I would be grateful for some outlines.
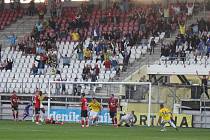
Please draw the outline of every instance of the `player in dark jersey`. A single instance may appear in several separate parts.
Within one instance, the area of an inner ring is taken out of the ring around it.
[[[81,104],[81,126],[84,127],[85,127],[84,122],[86,125],[86,127],[89,127],[88,118],[88,105],[87,100],[85,96],[85,93],[82,93]]]
[[[19,97],[17,96],[15,91],[14,90],[10,99],[11,100],[11,104],[13,115],[14,120],[17,121],[18,119],[18,111]]]
[[[117,114],[118,100],[114,98],[114,94],[112,94],[108,101],[109,110],[110,116],[110,117],[112,120],[112,124],[117,127]]]
[[[32,105],[31,101],[30,103],[27,104],[24,110],[23,119],[24,121],[25,119],[25,118],[29,116],[29,110]]]

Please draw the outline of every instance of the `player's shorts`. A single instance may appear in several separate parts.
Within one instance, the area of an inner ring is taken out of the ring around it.
[[[40,114],[40,108],[35,108],[35,114]]]
[[[18,111],[18,106],[12,106],[12,111]]]
[[[125,116],[122,116],[120,120],[120,122],[126,122],[124,123],[129,124],[130,123],[130,119],[129,121]]]
[[[117,114],[117,112],[115,111],[110,111],[110,118],[114,118]]]
[[[98,112],[90,111],[90,117],[94,118],[98,117]]]
[[[161,123],[164,124],[169,123],[170,124],[175,123],[171,120],[161,120]]]
[[[86,117],[84,118],[88,117],[88,113],[87,110],[82,110],[81,113],[81,117]]]

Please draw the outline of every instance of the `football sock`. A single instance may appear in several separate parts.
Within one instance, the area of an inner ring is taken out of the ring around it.
[[[176,128],[175,124],[172,122],[171,121],[171,126],[174,128]]]
[[[86,120],[86,125],[90,125],[88,123],[88,117]]]
[[[13,117],[15,120],[15,113],[13,111]]]
[[[114,119],[114,124],[117,124],[117,118]]]
[[[39,115],[36,115],[36,122],[39,122]]]
[[[18,119],[18,112],[16,112],[16,119]]]
[[[82,118],[81,124],[84,125],[84,120]]]
[[[112,119],[112,124],[114,124],[114,119]]]

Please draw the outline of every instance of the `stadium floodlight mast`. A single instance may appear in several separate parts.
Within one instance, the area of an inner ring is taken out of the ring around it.
[[[49,81],[49,85],[48,98],[48,118],[50,118],[50,109],[51,93],[51,84],[96,84],[111,85],[149,85],[149,90],[148,105],[148,109],[147,120],[148,124],[146,125],[150,126],[151,124],[151,117],[150,119],[151,113],[151,93],[152,95],[151,90],[151,82],[83,82],[67,81]]]

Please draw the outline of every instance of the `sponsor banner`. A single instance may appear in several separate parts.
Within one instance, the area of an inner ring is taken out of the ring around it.
[[[72,122],[80,122],[81,118],[81,109],[78,107],[72,107],[74,108],[62,109],[58,109],[60,108],[55,109],[51,109],[50,112],[50,117],[54,117],[52,118],[59,121]],[[108,109],[103,108],[103,109],[99,114],[99,123],[111,123],[111,121]]]
[[[192,115],[182,114],[173,114],[173,120],[176,126],[181,127],[192,127]],[[147,126],[146,125],[148,124],[147,120],[148,121],[147,113],[141,113],[135,112],[135,125]],[[153,126],[157,126],[158,118],[159,118],[158,113],[153,113],[155,114],[151,114],[150,119],[151,117],[151,125]],[[119,119],[120,117],[124,115],[119,113],[118,114]],[[167,126],[170,126],[168,123]]]

